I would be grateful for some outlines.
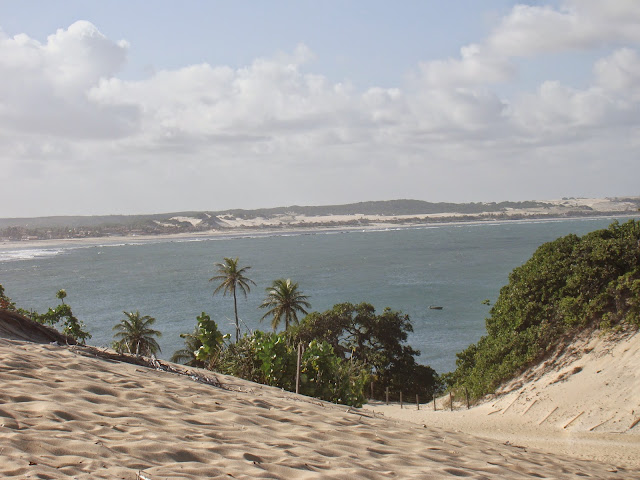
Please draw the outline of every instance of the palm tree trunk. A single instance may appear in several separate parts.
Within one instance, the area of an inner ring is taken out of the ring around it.
[[[237,308],[237,304],[236,291],[234,287],[233,291],[234,305],[235,318],[236,336],[236,343],[238,343],[239,337],[239,322]]]

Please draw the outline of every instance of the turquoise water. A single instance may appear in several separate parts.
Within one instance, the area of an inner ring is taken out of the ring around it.
[[[340,232],[235,238],[222,238],[76,247],[51,245],[46,248],[0,249],[0,280],[9,296],[21,307],[43,311],[57,303],[55,292],[64,287],[68,292],[67,300],[77,317],[85,322],[93,336],[90,344],[107,346],[112,340],[112,327],[124,317],[123,311],[138,310],[157,319],[156,327],[162,331],[162,357],[166,358],[183,345],[179,333],[192,331],[199,313],[206,310],[224,332],[233,333],[233,298],[212,294],[215,285],[207,280],[216,274],[214,264],[224,257],[240,257],[241,265],[251,265],[247,275],[257,283],[247,298],[239,297],[239,312],[244,329],[269,329],[269,321],[258,322],[264,312],[257,308],[264,297],[265,290],[275,278],[291,278],[310,299],[313,310],[323,311],[340,302],[370,302],[380,311],[387,306],[410,315],[414,326],[408,342],[423,353],[418,360],[442,373],[455,368],[455,354],[480,338],[489,307],[481,303],[485,299],[495,301],[511,270],[526,261],[540,244],[570,233],[582,234],[610,225],[612,218],[443,225],[434,227],[360,232]],[[430,305],[443,306],[442,310],[429,309]]]

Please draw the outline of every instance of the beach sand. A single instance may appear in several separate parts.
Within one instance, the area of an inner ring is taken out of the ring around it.
[[[480,404],[467,410],[466,398],[454,399],[454,411],[450,410],[449,396],[438,399],[435,412],[432,403],[420,405],[420,411],[415,403],[385,405],[379,401],[367,407],[388,417],[479,436],[499,442],[542,450],[551,453],[585,459],[594,459],[616,465],[623,465],[635,471],[640,471],[640,333],[628,333],[613,338],[599,331],[573,340],[569,347],[559,349],[556,355],[504,386],[499,393]]]
[[[415,479],[446,478],[499,479],[551,478],[640,479],[640,471],[613,463],[596,462],[555,455],[491,439],[482,439],[460,431],[381,417],[368,408],[358,409],[335,405],[210,372],[201,373],[218,379],[222,388],[194,381],[191,377],[101,358],[84,348],[31,343],[0,338],[0,477],[14,479],[128,479],[145,478],[154,480],[219,478],[334,479]]]

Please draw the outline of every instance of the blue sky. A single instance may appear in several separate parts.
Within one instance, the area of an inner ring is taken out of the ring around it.
[[[640,1],[569,0],[554,2],[476,1],[301,1],[247,2],[195,1],[0,1],[0,166],[9,180],[0,192],[0,217],[81,214],[135,213],[340,203],[399,198],[454,202],[547,199],[571,196],[639,196],[640,93]]]

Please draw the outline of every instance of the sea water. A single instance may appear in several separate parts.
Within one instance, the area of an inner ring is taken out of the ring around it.
[[[55,293],[64,288],[75,315],[84,322],[93,337],[88,343],[108,346],[113,339],[113,328],[124,316],[123,311],[135,311],[157,318],[155,328],[161,331],[161,357],[166,358],[184,345],[179,333],[194,331],[197,315],[204,311],[210,314],[223,332],[234,335],[233,297],[212,294],[217,284],[208,280],[217,274],[215,264],[225,257],[239,257],[240,266],[251,266],[246,275],[256,283],[246,298],[239,294],[238,307],[242,332],[270,329],[270,319],[260,320],[265,312],[257,307],[265,297],[265,289],[277,278],[291,278],[308,297],[314,311],[324,311],[341,302],[369,302],[380,312],[386,307],[410,315],[414,330],[408,337],[409,344],[422,352],[418,360],[442,373],[455,368],[455,354],[478,340],[485,332],[485,321],[490,309],[483,301],[494,302],[512,270],[526,261],[541,244],[571,233],[580,235],[609,225],[614,218],[464,223],[423,227],[359,231],[340,231],[170,240],[132,241],[122,244],[70,245],[53,241],[47,248],[9,248],[0,246],[0,284],[19,307],[42,312],[58,303]]]

